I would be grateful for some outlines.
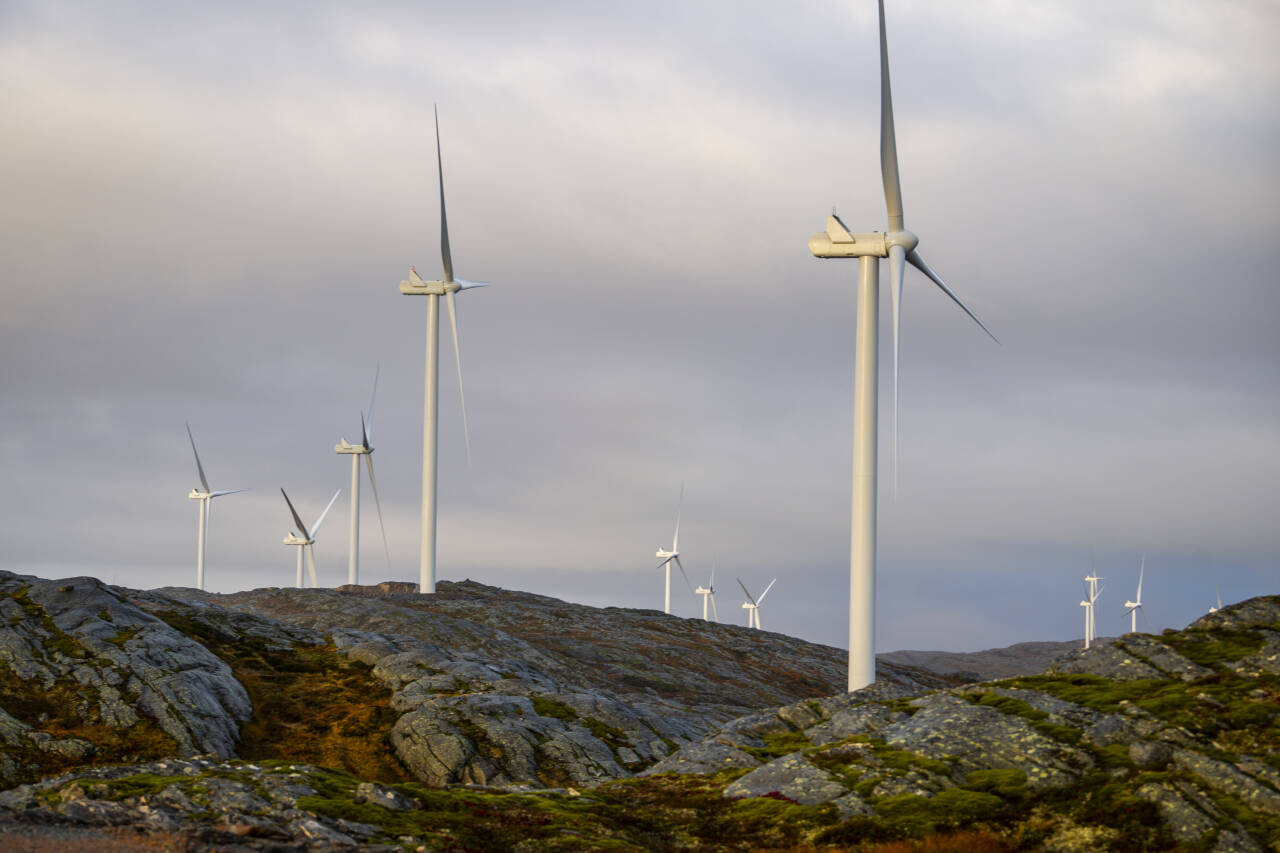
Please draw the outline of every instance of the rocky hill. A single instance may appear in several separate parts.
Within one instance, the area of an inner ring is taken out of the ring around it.
[[[878,662],[914,667],[971,681],[978,681],[1041,673],[1057,659],[1081,647],[1082,640],[1024,642],[1005,647],[973,652],[923,651],[905,650],[877,654]],[[1098,642],[1109,642],[1112,638],[1104,638]]]
[[[971,685],[911,666],[882,663],[881,683],[844,695],[844,652],[775,634],[633,610],[597,609],[471,583],[442,584],[436,596],[415,596],[394,585],[326,590],[260,590],[223,596],[176,588],[144,592],[111,588],[89,578],[51,581],[0,572],[0,777],[0,832],[87,833],[126,826],[167,847],[265,849],[753,849],[804,844],[842,846],[957,832],[954,850],[1265,850],[1280,844],[1280,766],[1276,720],[1280,687],[1280,598],[1254,599],[1159,636],[1133,635],[1061,659],[1045,673]]]

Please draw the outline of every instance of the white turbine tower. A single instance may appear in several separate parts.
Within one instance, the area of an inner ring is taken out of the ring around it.
[[[196,463],[201,489],[192,489],[188,495],[189,499],[201,501],[198,507],[199,514],[198,525],[196,569],[196,588],[204,591],[204,569],[207,527],[209,522],[212,500],[217,497],[247,491],[247,489],[240,489],[212,491],[207,481],[189,425],[186,426]]]
[[[657,568],[661,569],[665,567],[664,613],[670,614],[671,565],[672,561],[679,567],[682,574],[685,572],[679,558],[678,543],[678,537],[682,508],[684,487],[682,483],[680,494],[680,498],[671,549],[667,550],[659,546],[654,556],[663,560]],[[686,585],[689,579],[685,574]]]
[[[702,620],[708,621],[708,601],[710,604],[711,611],[714,621],[718,622],[718,614],[715,603],[715,590],[714,586],[715,566],[713,562],[710,578],[707,585],[704,587],[700,585],[694,590],[695,594],[703,597],[702,608]]]
[[[749,600],[742,604],[742,607],[748,611],[748,627],[752,627],[757,629],[761,629],[761,625],[759,615],[759,607],[768,593],[776,582],[776,577],[769,584],[761,594],[758,599],[752,596],[740,579],[737,581]]]
[[[1131,616],[1131,633],[1136,633],[1136,619],[1137,613],[1143,606],[1141,597],[1142,591],[1143,578],[1145,567],[1145,554],[1140,565],[1140,573],[1135,600],[1129,601],[1127,599],[1123,606],[1127,609],[1127,614]]]
[[[372,459],[374,449],[371,443],[379,368],[376,368],[368,420],[361,413],[361,443],[352,446],[344,437],[334,449],[337,454],[348,454],[352,456],[352,471],[348,577],[348,584],[358,584],[359,529],[360,457],[364,457],[374,497],[388,565],[390,569],[389,550],[377,491]]]
[[[311,585],[314,588],[318,587],[318,578],[315,564],[313,547],[318,531],[330,509],[340,494],[340,488],[334,495],[325,509],[310,529],[305,526],[283,488],[280,488],[296,526],[296,531],[290,533],[283,540],[284,544],[297,546],[299,550],[297,556],[297,588],[303,588],[303,552],[306,551]]]
[[[881,104],[881,169],[889,222],[888,233],[852,233],[834,213],[828,219],[825,233],[812,236],[808,244],[816,258],[859,258],[859,278],[855,368],[854,442],[852,503],[848,691],[859,689],[875,681],[874,645],[876,530],[878,328],[879,298],[878,259],[888,257],[893,335],[894,424],[897,429],[898,345],[901,295],[906,262],[919,269],[995,340],[994,336],[917,253],[918,237],[905,229],[891,95],[883,0],[879,1],[879,17]]]
[[[1096,632],[1095,609],[1097,600],[1104,588],[1097,585],[1102,578],[1096,576],[1096,571],[1092,571],[1090,575],[1084,578],[1085,583],[1086,599],[1079,602],[1085,610],[1085,627],[1084,648],[1089,649],[1096,638]]]
[[[468,462],[470,458],[469,438],[463,389],[454,294],[459,291],[487,284],[454,277],[448,234],[437,112],[436,119],[436,135],[440,202],[441,248],[444,277],[442,281],[424,281],[411,266],[409,280],[399,283],[400,293],[407,295],[426,295],[427,311],[422,508],[422,527],[419,593],[435,593],[436,569],[436,529],[438,401],[439,298],[443,295],[447,303],[456,359],[464,434]]]

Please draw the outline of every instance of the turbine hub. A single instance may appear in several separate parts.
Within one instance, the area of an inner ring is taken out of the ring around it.
[[[884,235],[885,244],[887,247],[900,246],[907,252],[913,251],[917,246],[919,242],[918,238],[914,233],[907,230],[890,231]]]

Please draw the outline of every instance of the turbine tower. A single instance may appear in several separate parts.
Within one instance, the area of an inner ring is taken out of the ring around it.
[[[1141,597],[1143,578],[1145,566],[1145,555],[1143,555],[1140,567],[1140,573],[1135,600],[1132,601],[1126,600],[1124,606],[1131,617],[1131,633],[1136,633],[1136,618],[1137,612],[1143,608]]]
[[[859,280],[855,363],[854,435],[851,544],[848,691],[857,690],[875,681],[874,645],[877,469],[877,390],[878,370],[879,258],[888,258],[893,336],[894,426],[897,430],[898,346],[902,286],[907,262],[918,269],[949,297],[995,341],[995,337],[931,268],[917,251],[918,237],[905,229],[890,86],[884,2],[879,0],[879,27],[881,102],[881,170],[889,223],[887,233],[852,233],[834,212],[827,220],[825,233],[812,236],[808,244],[813,255],[820,258],[859,258]]]
[[[1210,606],[1208,613],[1214,613],[1220,611],[1222,608],[1219,585],[1215,584],[1216,602],[1216,606]]]
[[[388,564],[390,569],[389,550],[377,491],[372,459],[373,448],[371,441],[379,368],[375,369],[375,378],[369,410],[368,421],[361,413],[361,443],[352,446],[344,437],[334,449],[337,454],[348,454],[352,456],[352,470],[348,578],[348,584],[358,584],[359,529],[360,457],[364,457],[374,496]]]
[[[283,539],[283,544],[298,546],[297,563],[297,588],[303,588],[303,552],[306,552],[312,589],[318,587],[318,579],[315,565],[313,547],[317,533],[327,514],[339,495],[340,488],[334,495],[313,526],[309,530],[303,523],[283,488],[281,489],[297,529],[289,534]]]
[[[715,566],[713,562],[710,578],[706,587],[700,585],[694,590],[695,594],[703,597],[702,610],[702,620],[708,621],[708,602],[710,602],[710,606],[714,621],[718,622],[718,612],[716,611],[714,582]]]
[[[201,486],[200,490],[193,488],[188,495],[189,499],[200,501],[198,523],[196,571],[196,588],[204,591],[204,569],[206,542],[206,534],[210,516],[211,502],[216,497],[247,491],[247,489],[240,489],[213,491],[210,489],[188,422],[186,426],[196,463]]]
[[[424,281],[411,266],[409,280],[399,283],[400,293],[407,295],[423,295],[427,297],[427,313],[422,506],[422,526],[419,593],[434,593],[436,577],[436,522],[438,423],[437,409],[438,375],[439,297],[445,296],[452,333],[458,376],[464,434],[468,463],[471,459],[463,388],[454,294],[459,291],[488,284],[454,277],[448,234],[437,112],[436,117],[436,136],[440,203],[441,249],[444,276],[442,281]]]
[[[757,599],[752,596],[740,579],[737,580],[746,595],[748,600],[742,604],[742,607],[748,611],[748,628],[761,629],[759,614],[759,607],[768,593],[776,582],[776,577],[769,584]]]
[[[683,499],[684,487],[682,483],[675,527],[671,549],[667,550],[659,546],[654,556],[663,560],[657,568],[661,569],[665,567],[664,613],[670,614],[671,565],[673,561],[684,575],[684,569],[679,559],[678,544],[678,536]],[[686,574],[685,579],[688,585],[688,579]]]
[[[1084,649],[1090,648],[1096,637],[1095,604],[1104,587],[1099,587],[1097,582],[1103,579],[1097,576],[1095,570],[1089,575],[1084,578],[1085,583],[1086,599],[1080,602],[1081,606],[1085,608],[1085,628]]]

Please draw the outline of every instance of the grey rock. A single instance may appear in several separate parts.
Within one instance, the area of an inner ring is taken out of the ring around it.
[[[713,738],[685,746],[643,771],[639,775],[650,775],[658,773],[671,772],[683,774],[693,774],[714,773],[724,769],[757,767],[761,764],[759,760],[731,744]]]
[[[1130,760],[1139,768],[1159,770],[1167,767],[1173,756],[1173,748],[1167,743],[1151,741],[1135,741],[1129,745]]]
[[[1260,783],[1230,764],[1187,749],[1174,749],[1172,761],[1175,767],[1200,777],[1210,788],[1238,797],[1252,810],[1275,815],[1280,814],[1280,793]]]
[[[393,811],[411,810],[421,808],[420,803],[389,788],[370,782],[362,782],[356,787],[355,798],[356,802],[363,802],[378,805]]]
[[[1142,658],[1168,676],[1190,681],[1209,675],[1213,670],[1196,664],[1177,652],[1169,646],[1157,639],[1141,635],[1127,635],[1116,643],[1128,653]]]
[[[1160,679],[1166,677],[1161,671],[1125,651],[1113,642],[1108,642],[1086,649],[1073,652],[1055,662],[1047,671],[1051,673],[1089,673],[1120,681],[1133,680]]]
[[[1141,798],[1157,804],[1160,809],[1164,821],[1176,839],[1181,842],[1196,842],[1206,833],[1216,828],[1216,822],[1170,787],[1154,783],[1149,783],[1137,788],[1136,795]]]
[[[802,753],[795,753],[774,760],[746,774],[728,785],[723,792],[725,797],[759,797],[773,792],[805,805],[815,805],[833,800],[848,794],[848,790],[828,773],[808,762]]]

